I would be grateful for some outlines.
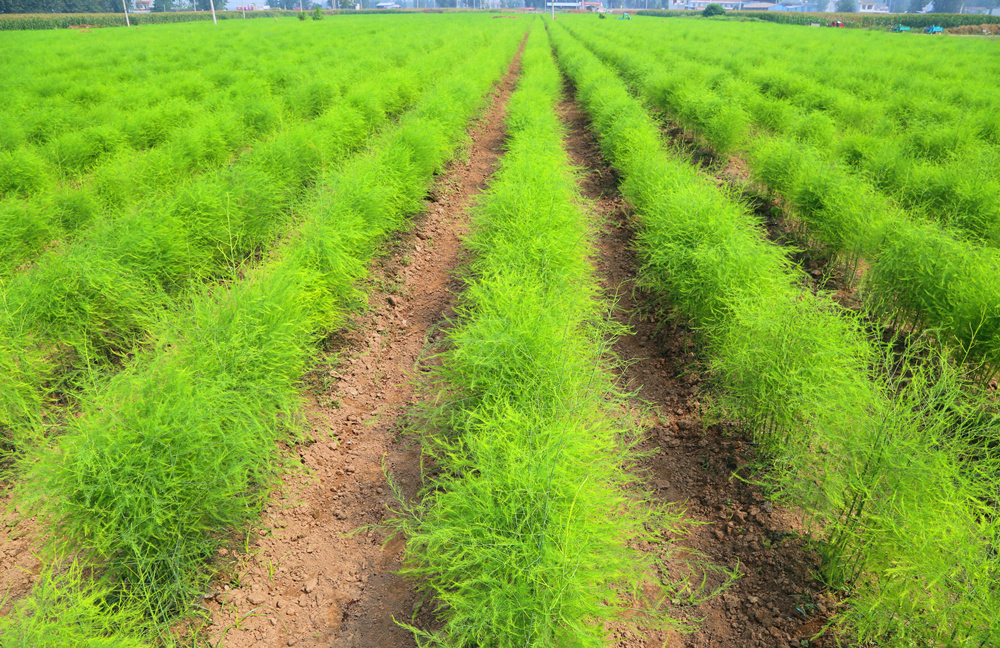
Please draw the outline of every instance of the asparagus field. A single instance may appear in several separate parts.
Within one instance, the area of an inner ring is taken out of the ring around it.
[[[709,20],[485,13],[353,15],[266,19],[0,33],[0,443],[6,511],[0,537],[0,648],[167,646],[738,647],[801,646],[980,647],[1000,645],[1000,410],[995,406],[1000,345],[1000,52],[995,41]]]

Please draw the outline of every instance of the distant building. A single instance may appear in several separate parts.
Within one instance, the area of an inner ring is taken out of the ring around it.
[[[134,5],[134,13],[148,13],[152,11],[153,5],[153,0],[135,0]]]
[[[726,10],[764,11],[811,12],[818,12],[823,10],[816,2],[803,2],[793,1],[777,4],[766,2],[748,2],[736,0],[723,1],[717,0],[689,0],[685,6],[686,9],[699,11],[704,9],[709,4],[719,4]]]
[[[874,2],[866,2],[862,1],[859,5],[859,13],[887,14],[890,13],[888,5]]]
[[[733,11],[738,10],[743,6],[744,2],[735,1],[713,0],[689,0],[685,6],[690,10],[701,11],[705,9],[708,4],[717,4],[727,11]]]
[[[769,11],[800,12],[817,12],[822,11],[817,3],[793,2],[784,2],[786,3],[776,4],[768,8]]]
[[[586,1],[582,0],[578,1],[560,0],[554,1],[555,9],[578,10],[584,10],[598,12],[604,9],[603,5],[601,1]],[[554,2],[547,2],[544,7],[550,11]]]

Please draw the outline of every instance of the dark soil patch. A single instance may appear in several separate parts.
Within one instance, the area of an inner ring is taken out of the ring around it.
[[[755,444],[728,422],[708,424],[703,418],[707,389],[706,368],[694,352],[695,338],[684,324],[660,320],[654,298],[635,289],[638,263],[633,247],[635,225],[628,206],[619,195],[617,175],[603,160],[585,115],[573,101],[565,101],[560,109],[569,131],[568,146],[575,165],[582,169],[581,190],[606,222],[600,234],[597,268],[608,297],[618,299],[616,318],[630,325],[635,334],[620,337],[614,351],[626,364],[620,375],[625,388],[636,390],[637,406],[654,406],[647,439],[640,449],[657,451],[642,464],[649,477],[649,487],[663,503],[684,503],[688,518],[700,524],[678,541],[688,555],[701,555],[707,562],[741,574],[724,593],[692,607],[675,609],[676,616],[690,621],[703,620],[694,634],[651,632],[641,636],[629,631],[618,632],[618,648],[641,648],[666,645],[672,648],[769,648],[801,645],[800,640],[811,640],[825,625],[837,602],[812,575],[820,560],[809,548],[797,513],[770,502],[762,489],[733,477],[739,471],[745,476],[755,457]],[[708,570],[710,589],[726,581],[722,573]],[[665,569],[679,577],[686,575],[687,567],[667,564]],[[809,642],[810,646],[834,646],[836,641],[828,637]]]
[[[492,105],[473,132],[466,157],[451,164],[431,190],[426,212],[415,219],[414,231],[400,236],[372,269],[369,312],[358,315],[329,341],[334,351],[346,356],[313,375],[315,404],[306,412],[317,442],[297,449],[306,471],[288,476],[283,495],[275,495],[264,513],[264,528],[238,562],[229,583],[219,582],[207,603],[215,626],[206,630],[214,643],[232,648],[286,646],[391,648],[416,646],[411,632],[397,625],[400,620],[430,629],[435,621],[412,584],[397,574],[406,541],[397,537],[384,546],[385,534],[372,528],[384,520],[395,503],[383,470],[390,472],[407,497],[415,496],[421,483],[420,449],[414,440],[399,433],[419,392],[420,373],[430,343],[441,338],[440,326],[453,310],[462,284],[455,275],[464,255],[461,238],[467,226],[467,212],[475,196],[484,189],[502,154],[506,105],[520,72],[520,52],[495,94]]]

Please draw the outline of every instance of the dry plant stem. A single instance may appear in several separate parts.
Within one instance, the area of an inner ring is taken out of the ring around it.
[[[217,628],[227,628],[255,608],[259,614],[227,632],[221,643],[229,648],[269,645],[282,638],[297,639],[297,646],[414,646],[413,634],[399,627],[393,619],[406,620],[423,610],[417,624],[428,628],[433,621],[410,584],[397,575],[404,541],[395,540],[383,548],[382,532],[354,531],[382,522],[392,497],[383,473],[383,466],[397,478],[408,496],[414,496],[420,481],[419,447],[399,435],[421,375],[415,371],[429,351],[426,345],[438,337],[436,330],[450,314],[460,285],[454,276],[462,255],[460,238],[466,229],[468,207],[489,179],[502,152],[506,103],[519,73],[519,56],[496,92],[490,108],[473,131],[466,155],[452,163],[436,182],[425,215],[419,218],[414,232],[400,237],[389,255],[373,264],[373,284],[397,286],[391,291],[371,291],[372,310],[353,319],[342,348],[349,356],[329,371],[337,376],[337,385],[321,394],[320,402],[338,402],[339,406],[310,406],[308,416],[318,440],[299,452],[308,473],[292,475],[285,482],[285,496],[273,498],[264,515],[269,534],[258,538],[242,565],[244,587],[224,591],[226,583],[216,583],[217,596],[208,602]]]

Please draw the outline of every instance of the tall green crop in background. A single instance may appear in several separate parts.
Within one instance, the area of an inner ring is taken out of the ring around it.
[[[124,167],[115,162],[107,172],[114,181],[114,196],[142,194],[141,199],[112,201],[106,194],[92,223],[46,251],[0,286],[0,365],[10,380],[0,386],[0,427],[13,451],[20,452],[60,421],[52,406],[71,398],[80,384],[104,378],[144,344],[164,310],[182,308],[192,293],[207,282],[224,281],[243,272],[298,223],[300,202],[328,169],[337,168],[344,157],[364,145],[368,138],[412,105],[423,88],[454,65],[472,32],[463,22],[441,24],[442,31],[455,37],[451,46],[439,38],[428,39],[403,28],[381,30],[368,41],[372,54],[357,59],[358,66],[312,79],[323,67],[312,67],[290,74],[281,69],[268,94],[257,98],[253,112],[274,117],[268,135],[203,174],[161,183],[160,177],[182,176],[183,165],[150,170],[152,149],[133,173],[130,160]],[[228,71],[208,65],[194,75],[174,83],[201,92],[205,78]],[[268,35],[276,27],[255,23],[235,26],[233,31]],[[166,155],[186,154],[190,142],[179,135],[181,144],[165,144]],[[80,179],[81,186],[96,185],[101,196],[104,176]],[[238,103],[244,101],[242,85],[222,95]],[[174,31],[207,29],[207,25],[170,27]],[[44,222],[44,214],[29,214],[34,223]],[[338,38],[347,28],[336,26],[331,35]],[[310,30],[313,40],[323,36]]]
[[[123,14],[119,11],[115,13],[18,13],[7,11],[0,14],[0,31],[11,30],[51,30],[76,27],[122,27],[126,25]],[[133,27],[139,26],[200,21],[213,21],[213,15],[208,12],[208,2],[203,2],[202,11],[196,12],[190,11],[180,12],[155,9],[153,13],[139,14],[130,14],[130,22]],[[228,20],[293,18],[298,12],[257,10],[245,12],[237,11],[224,11],[221,1],[214,16],[218,20]],[[114,7],[121,10],[121,3],[111,0]],[[157,0],[154,6],[162,5],[164,0]],[[3,8],[3,2],[0,2],[0,12]],[[46,9],[53,10],[50,4]]]

